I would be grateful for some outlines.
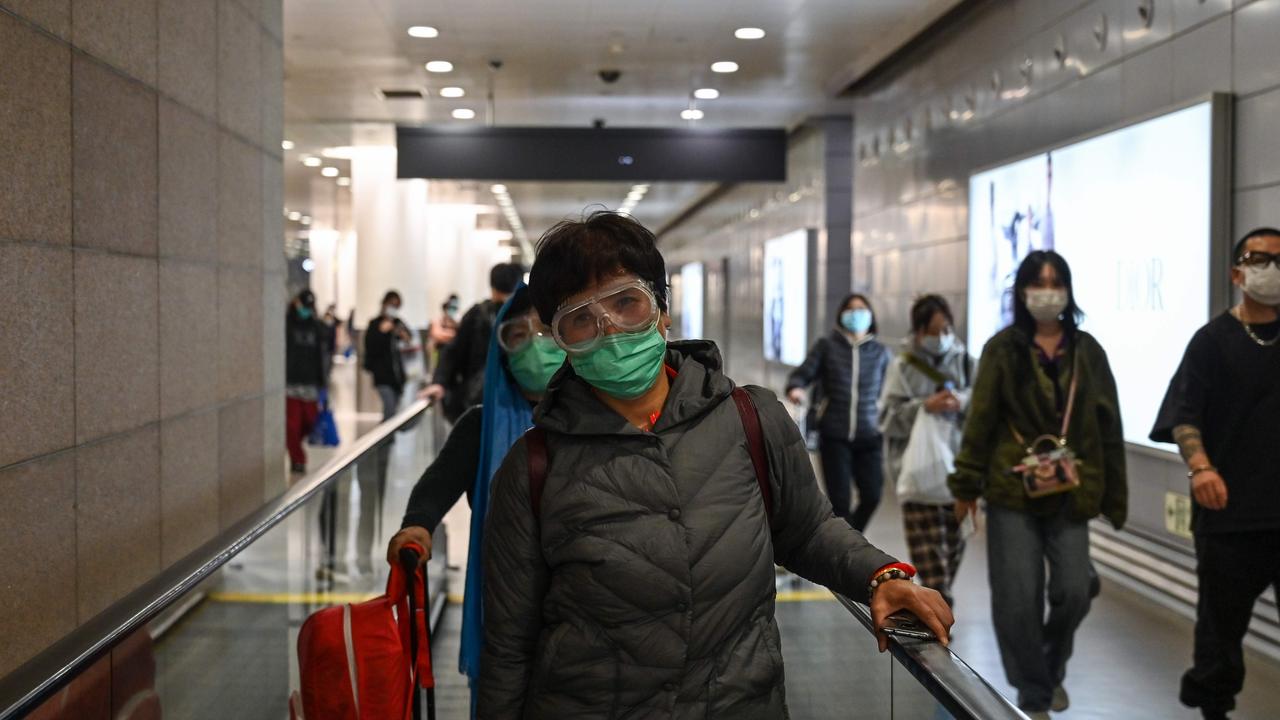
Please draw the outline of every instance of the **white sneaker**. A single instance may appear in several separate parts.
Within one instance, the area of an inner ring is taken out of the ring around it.
[[[1054,690],[1051,702],[1051,708],[1053,712],[1064,712],[1070,707],[1070,702],[1068,694],[1063,685],[1059,685]]]

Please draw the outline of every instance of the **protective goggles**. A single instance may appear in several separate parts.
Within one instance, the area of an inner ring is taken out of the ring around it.
[[[1275,264],[1277,268],[1280,268],[1280,255],[1270,253],[1262,251],[1250,251],[1245,253],[1238,259],[1237,264],[1260,269],[1264,269],[1270,264]]]
[[[657,301],[648,283],[638,279],[631,279],[602,290],[592,297],[563,306],[555,313],[552,323],[553,336],[559,346],[570,353],[582,353],[594,349],[607,334],[607,327],[611,326],[622,332],[637,332],[646,330],[656,323],[660,313]]]
[[[497,338],[500,348],[509,354],[518,352],[528,346],[538,336],[550,336],[550,329],[533,314],[525,314],[520,317],[505,321],[499,324],[497,331]]]

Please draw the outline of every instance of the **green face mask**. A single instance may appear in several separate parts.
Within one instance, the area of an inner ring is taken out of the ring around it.
[[[509,370],[520,386],[527,392],[538,395],[545,393],[548,384],[554,374],[563,364],[567,354],[558,347],[553,339],[548,337],[539,336],[532,339],[527,345],[516,352],[507,355]]]
[[[587,383],[611,396],[622,399],[633,399],[642,395],[653,387],[663,369],[663,362],[667,345],[656,325],[649,330],[636,333],[619,333],[603,338],[599,347],[580,356],[571,357],[570,361],[576,373]]]

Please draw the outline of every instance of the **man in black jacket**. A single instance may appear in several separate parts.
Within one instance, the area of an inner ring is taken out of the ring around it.
[[[467,408],[480,403],[483,398],[483,378],[490,338],[496,313],[514,290],[525,273],[519,264],[497,264],[490,271],[491,298],[475,305],[462,317],[455,340],[443,350],[431,385],[424,390],[423,396],[432,400],[442,400],[446,417],[452,422]]]
[[[286,443],[293,473],[305,473],[306,456],[302,441],[313,429],[317,414],[320,391],[327,385],[327,370],[331,350],[326,341],[328,330],[315,315],[315,296],[310,290],[303,290],[292,301],[286,316]]]

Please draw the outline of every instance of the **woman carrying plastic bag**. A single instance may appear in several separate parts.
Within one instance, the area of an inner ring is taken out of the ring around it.
[[[911,308],[912,333],[902,353],[893,360],[887,372],[880,402],[880,427],[886,441],[886,464],[890,478],[895,480],[898,499],[902,505],[904,528],[912,561],[922,584],[941,593],[950,606],[954,602],[950,591],[963,554],[964,542],[947,482],[961,438],[961,430],[968,403],[973,364],[964,347],[954,334],[952,313],[946,301],[936,294],[920,297]]]

